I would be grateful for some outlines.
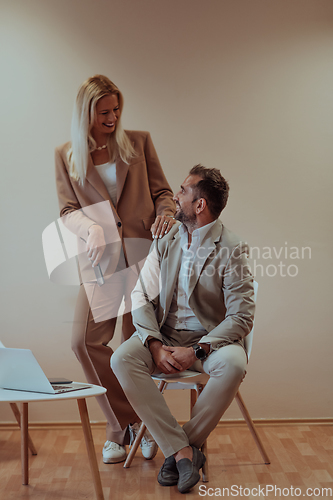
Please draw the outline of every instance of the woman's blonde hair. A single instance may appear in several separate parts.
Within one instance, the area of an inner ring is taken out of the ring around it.
[[[114,133],[110,134],[107,145],[110,157],[110,161],[115,161],[118,154],[126,164],[135,154],[134,149],[128,137],[121,126],[121,115],[124,101],[121,93],[117,86],[106,77],[102,75],[95,75],[84,82],[79,89],[76,100],[73,112],[71,131],[72,145],[67,155],[70,168],[69,173],[71,177],[83,184],[86,177],[89,153],[96,149],[96,143],[91,134],[91,129],[94,123],[96,107],[97,102],[103,97],[110,94],[115,94],[118,98],[120,114]]]

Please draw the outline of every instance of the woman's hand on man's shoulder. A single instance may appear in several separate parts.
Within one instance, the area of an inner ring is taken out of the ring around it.
[[[167,216],[163,215],[163,216],[158,215],[155,220],[151,227],[151,231],[153,238],[154,239],[161,238],[169,232],[176,221],[173,216]]]

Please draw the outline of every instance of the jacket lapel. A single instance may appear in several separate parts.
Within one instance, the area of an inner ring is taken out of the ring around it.
[[[117,203],[118,203],[123,190],[126,178],[128,173],[129,167],[129,165],[124,162],[119,156],[116,161],[116,168],[117,188]]]
[[[178,232],[174,239],[168,243],[168,254],[165,260],[166,264],[161,270],[161,282],[164,283],[164,288],[161,292],[161,306],[163,311],[162,324],[163,324],[169,311],[179,272],[181,261],[181,250],[180,237]]]
[[[216,243],[220,240],[222,231],[222,223],[218,220],[205,237],[199,249],[198,258],[195,262],[194,266],[193,271],[190,278],[189,285],[188,295],[189,299],[200,277],[203,267],[211,253],[216,249]]]

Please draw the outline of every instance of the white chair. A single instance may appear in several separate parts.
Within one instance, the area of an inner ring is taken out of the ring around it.
[[[208,374],[187,370],[181,373],[169,375],[161,374],[152,378],[159,381],[158,388],[162,394],[166,388],[171,389],[191,389],[191,410],[209,378]],[[237,403],[249,429],[260,452],[265,464],[269,464],[270,460],[259,436],[241,395],[239,389],[235,397]],[[129,468],[131,464],[146,429],[146,425],[142,422],[136,438],[131,447],[130,451],[124,464],[124,468]],[[206,442],[202,445],[202,450],[206,456],[206,462],[202,472],[202,481],[208,482],[208,467],[207,444]],[[251,354],[253,338],[253,327],[251,331],[245,338],[245,348],[249,359]],[[254,282],[255,301],[257,296],[258,283]]]

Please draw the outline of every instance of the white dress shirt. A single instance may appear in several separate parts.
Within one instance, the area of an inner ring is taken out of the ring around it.
[[[189,306],[189,286],[190,278],[194,272],[195,267],[199,260],[198,252],[203,240],[210,229],[214,225],[216,221],[212,222],[193,231],[191,244],[188,249],[188,240],[189,234],[183,223],[179,228],[179,232],[181,236],[181,245],[182,249],[180,269],[170,308],[165,324],[176,330],[190,330],[192,331],[205,330]]]

